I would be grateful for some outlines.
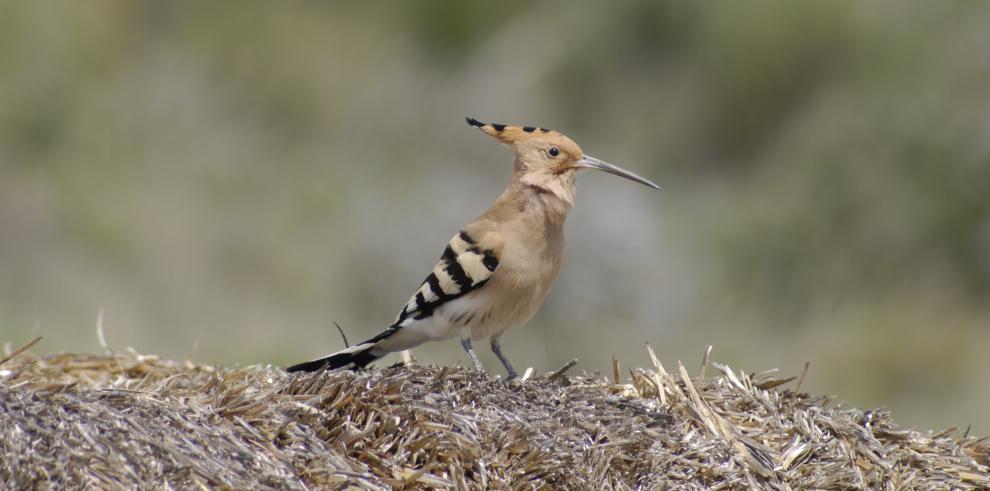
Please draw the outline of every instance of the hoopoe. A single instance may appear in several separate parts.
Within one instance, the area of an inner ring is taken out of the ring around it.
[[[501,340],[505,331],[530,320],[544,301],[561,268],[564,249],[563,225],[568,212],[574,204],[576,171],[584,168],[605,171],[659,189],[656,184],[631,172],[584,154],[577,144],[559,132],[537,127],[482,123],[468,117],[466,122],[515,150],[515,162],[509,185],[486,212],[460,230],[448,243],[438,263],[401,310],[393,323],[381,333],[361,343],[321,358],[289,367],[288,372],[313,371],[323,368],[362,368],[391,352],[404,351],[426,342],[458,337],[477,369],[483,368],[472,346],[472,341],[488,338],[492,350],[507,370],[509,380],[518,374],[501,350]]]

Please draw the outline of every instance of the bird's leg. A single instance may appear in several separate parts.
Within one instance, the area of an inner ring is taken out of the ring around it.
[[[504,355],[501,350],[501,341],[502,333],[498,333],[490,338],[491,348],[506,369],[508,374],[507,380],[512,380],[517,378],[518,374],[509,361]]]
[[[481,371],[484,371],[484,368],[476,354],[473,349],[471,340],[468,336],[467,338],[462,338],[461,342],[462,346],[469,355],[473,362],[475,366],[475,368]]]

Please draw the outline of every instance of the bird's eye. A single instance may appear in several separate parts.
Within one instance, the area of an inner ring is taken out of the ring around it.
[[[553,157],[554,157],[558,156],[560,152],[558,148],[556,147],[550,147],[548,150],[549,155]]]

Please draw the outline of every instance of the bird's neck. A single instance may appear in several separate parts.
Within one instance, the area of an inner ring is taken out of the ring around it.
[[[527,179],[527,175],[514,175],[509,186],[498,200],[504,208],[510,210],[526,221],[538,222],[551,227],[562,227],[568,212],[573,205],[575,190],[573,175],[552,176],[548,179]]]

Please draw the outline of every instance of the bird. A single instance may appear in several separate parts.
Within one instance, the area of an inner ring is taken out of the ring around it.
[[[386,329],[365,341],[323,357],[288,367],[287,372],[311,372],[323,369],[361,369],[389,353],[407,350],[427,342],[457,337],[476,368],[485,371],[471,343],[488,338],[492,350],[506,370],[508,381],[519,375],[501,349],[502,335],[509,329],[527,323],[542,305],[561,269],[564,252],[564,221],[575,200],[577,172],[584,169],[604,171],[658,189],[658,185],[639,175],[585,154],[575,142],[560,132],[539,127],[486,123],[467,117],[467,124],[515,150],[514,166],[508,186],[487,211],[459,230],[448,242],[439,261]]]

